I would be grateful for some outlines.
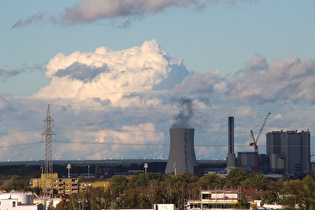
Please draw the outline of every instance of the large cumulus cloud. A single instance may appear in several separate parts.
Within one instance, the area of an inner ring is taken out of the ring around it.
[[[89,53],[85,53],[75,52],[70,55],[58,54],[48,63],[46,75],[51,79],[51,84],[38,92],[33,96],[41,98],[74,98],[82,100],[90,98],[98,98],[101,100],[107,100],[114,105],[122,105],[126,106],[131,103],[141,104],[146,103],[135,97],[130,98],[130,94],[141,94],[156,89],[161,90],[176,84],[177,80],[170,80],[164,87],[160,85],[164,79],[168,78],[170,74],[174,77],[182,78],[189,73],[187,69],[183,67],[180,61],[173,59],[161,50],[156,40],[152,40],[143,43],[142,47],[135,47],[120,51],[113,51],[104,47],[98,48],[95,52]]]

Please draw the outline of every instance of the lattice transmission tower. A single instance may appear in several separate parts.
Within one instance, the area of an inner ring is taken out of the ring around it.
[[[50,111],[50,105],[48,104],[47,112],[46,117],[44,121],[45,125],[45,130],[43,134],[41,135],[45,136],[45,166],[44,171],[46,179],[45,184],[45,191],[47,191],[51,190],[51,186],[53,171],[52,149],[52,145],[53,137],[55,134],[55,133],[52,128],[53,128],[53,125],[54,121],[51,116]]]

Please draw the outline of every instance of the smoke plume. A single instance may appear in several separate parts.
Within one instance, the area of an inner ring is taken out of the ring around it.
[[[183,98],[182,98],[177,101],[177,105],[179,108],[179,114],[175,115],[173,118],[174,123],[172,124],[171,128],[191,128],[192,126],[191,120],[194,114],[193,111],[193,103],[191,99]]]

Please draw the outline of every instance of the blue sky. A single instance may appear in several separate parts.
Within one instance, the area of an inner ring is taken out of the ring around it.
[[[121,1],[117,6],[110,0],[105,1],[105,5],[94,5],[96,1],[46,1],[0,0],[0,91],[2,111],[16,117],[7,118],[3,117],[1,123],[6,119],[10,119],[13,127],[3,125],[0,129],[4,132],[37,128],[38,125],[21,120],[21,115],[29,116],[36,110],[40,110],[42,115],[30,120],[35,122],[43,120],[47,103],[52,103],[52,114],[54,105],[62,118],[62,110],[59,106],[77,105],[80,109],[73,118],[81,119],[83,105],[88,107],[93,112],[95,104],[88,102],[92,98],[101,101],[105,110],[111,108],[124,108],[128,111],[117,111],[120,115],[130,119],[130,123],[123,122],[123,117],[117,119],[115,126],[108,128],[111,133],[115,130],[154,129],[163,133],[153,138],[158,142],[168,143],[165,122],[171,125],[172,115],[176,113],[176,103],[172,100],[178,96],[192,99],[196,107],[206,112],[196,112],[196,116],[206,116],[214,120],[207,120],[209,127],[200,132],[200,145],[214,138],[207,129],[225,133],[227,115],[240,115],[239,142],[244,145],[248,139],[248,131],[261,121],[269,111],[284,123],[271,122],[267,130],[279,129],[290,130],[312,129],[315,125],[312,89],[312,79],[314,75],[315,23],[315,2],[311,0],[299,1],[220,0],[200,1],[194,0],[152,1],[147,4],[140,0]],[[100,64],[90,60],[89,55],[82,60],[75,58],[74,52],[78,52],[82,57],[85,52],[95,56],[95,50],[102,47],[122,53],[129,50],[131,54],[143,45],[155,52],[148,58],[141,52],[133,54],[155,71],[154,77],[144,77],[139,84],[147,93],[140,92],[130,79],[134,76],[139,79],[144,74],[138,74],[137,69],[126,56],[121,61],[125,66],[118,66],[105,58],[101,58]],[[95,66],[106,72],[106,66],[113,72],[113,67],[119,76],[129,69],[135,68],[129,76],[129,81],[100,79],[92,85],[74,79],[80,73],[80,78],[85,75],[90,78],[88,71],[96,70]],[[155,109],[163,110],[157,113],[156,120],[135,119],[131,114],[132,110],[148,105],[148,100]],[[225,153],[224,148],[219,152],[210,149],[213,155],[206,154],[201,148],[197,153],[200,158],[222,158]],[[113,86],[105,86],[115,92],[126,91],[131,95],[121,97],[106,92],[104,81]],[[153,62],[170,62],[164,65],[175,69],[168,70],[158,69]],[[100,152],[94,151],[99,155],[83,154],[81,158],[102,158]],[[59,137],[72,141],[74,137],[69,134],[60,132]],[[65,62],[62,66],[56,61],[60,52],[66,55],[60,59]],[[96,134],[91,131],[89,139],[99,140]],[[180,80],[171,82],[170,71]],[[31,134],[19,142],[26,142],[33,138]],[[158,153],[162,152],[167,157],[167,148],[160,148]],[[0,138],[13,139],[10,132]],[[125,150],[128,157],[135,157],[132,151]],[[58,91],[58,86],[70,91],[65,95],[65,91]],[[162,53],[166,54],[167,61],[158,56]],[[162,82],[167,85],[162,88],[156,85]],[[90,118],[85,124],[91,124],[95,119]],[[121,82],[121,90],[113,87]],[[113,152],[110,156],[123,156]],[[301,72],[299,76],[293,75],[296,71]],[[216,116],[215,108],[222,115]],[[21,155],[21,159],[26,159],[28,155]],[[194,120],[201,124],[205,121]],[[73,67],[79,67],[74,72]],[[154,92],[158,87],[160,92]],[[110,137],[105,135],[103,140]],[[61,158],[66,154],[60,153]],[[64,122],[66,126],[71,122]],[[6,111],[11,107],[11,112]]]
[[[65,26],[61,24],[55,24],[47,20],[39,21],[23,27],[11,28],[18,21],[38,14],[59,16],[65,9],[81,2],[79,1],[50,1],[46,2],[30,1],[1,1],[1,8],[0,67],[6,69],[16,69],[25,64],[31,67],[36,64],[45,66],[53,56],[60,52],[68,54],[75,51],[86,52],[93,51],[96,47],[105,46],[115,50],[119,50],[140,45],[147,40],[157,39],[162,49],[175,58],[184,58],[187,68],[202,72],[219,70],[223,75],[233,73],[241,69],[248,60],[256,53],[260,53],[270,62],[295,55],[304,58],[313,58],[315,44],[314,1],[277,1],[236,1],[232,4],[221,1],[217,3],[208,3],[205,8],[197,9],[192,5],[182,8],[170,7],[157,14],[130,20],[130,25],[124,28],[119,27],[127,18],[100,19],[90,23]],[[37,72],[13,79],[1,85],[1,90],[21,96],[34,94],[40,87],[49,82],[42,73]],[[16,83],[30,86],[25,77],[30,78],[39,78],[33,81],[33,86],[23,90],[14,87]]]

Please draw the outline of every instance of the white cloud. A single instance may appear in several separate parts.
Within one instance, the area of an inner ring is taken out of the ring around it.
[[[315,126],[312,99],[315,61],[310,59],[288,58],[268,64],[264,58],[258,54],[239,72],[230,78],[223,78],[218,71],[202,73],[189,71],[181,59],[174,59],[161,50],[156,40],[144,42],[142,46],[117,51],[104,47],[97,48],[94,52],[83,53],[77,52],[67,55],[59,53],[47,64],[46,76],[51,80],[50,85],[39,90],[34,96],[26,98],[0,96],[0,160],[17,160],[42,159],[44,155],[44,144],[39,144],[9,147],[11,145],[21,145],[41,141],[41,135],[44,131],[43,122],[46,114],[47,104],[51,104],[51,114],[55,121],[56,141],[53,145],[53,153],[61,159],[141,158],[159,156],[162,152],[164,157],[168,157],[169,131],[174,116],[180,114],[176,101],[182,98],[189,99],[192,106],[191,115],[187,119],[191,120],[190,125],[195,128],[195,145],[204,145],[196,147],[197,158],[221,159],[227,155],[227,116],[235,116],[235,142],[237,151],[253,151],[248,145],[249,131],[262,121],[269,111],[274,112],[272,119],[266,125],[264,132],[268,132],[274,129],[305,129]],[[263,133],[259,143],[261,147],[265,142]]]
[[[182,62],[173,59],[161,50],[156,40],[152,40],[143,43],[142,47],[135,47],[120,51],[113,51],[106,48],[98,48],[95,52],[87,53],[74,52],[70,55],[58,54],[48,63],[46,75],[51,78],[51,85],[44,88],[33,96],[43,98],[76,98],[81,100],[85,100],[91,98],[97,98],[110,101],[115,106],[127,106],[131,104],[143,104],[142,100],[136,97],[132,97],[131,94],[143,94],[154,89],[166,89],[160,85],[170,74],[176,77],[182,78],[188,74],[187,69],[183,67]],[[174,80],[168,80],[168,84],[164,85],[167,87],[173,86],[180,81]],[[149,99],[147,103],[149,104],[156,100]],[[125,100],[127,96],[129,100]]]
[[[282,119],[284,117],[279,113],[275,115],[274,118],[275,119]]]
[[[297,102],[302,100],[311,101],[315,100],[315,96],[313,92],[315,85],[313,82],[315,78],[315,60],[309,59],[301,59],[296,57],[292,57],[285,59],[276,61],[268,65],[266,64],[265,59],[260,56],[255,55],[254,59],[247,64],[247,69],[263,69],[260,71],[245,71],[230,78],[225,82],[224,99],[248,101],[254,101],[260,103],[282,101],[290,101]]]

